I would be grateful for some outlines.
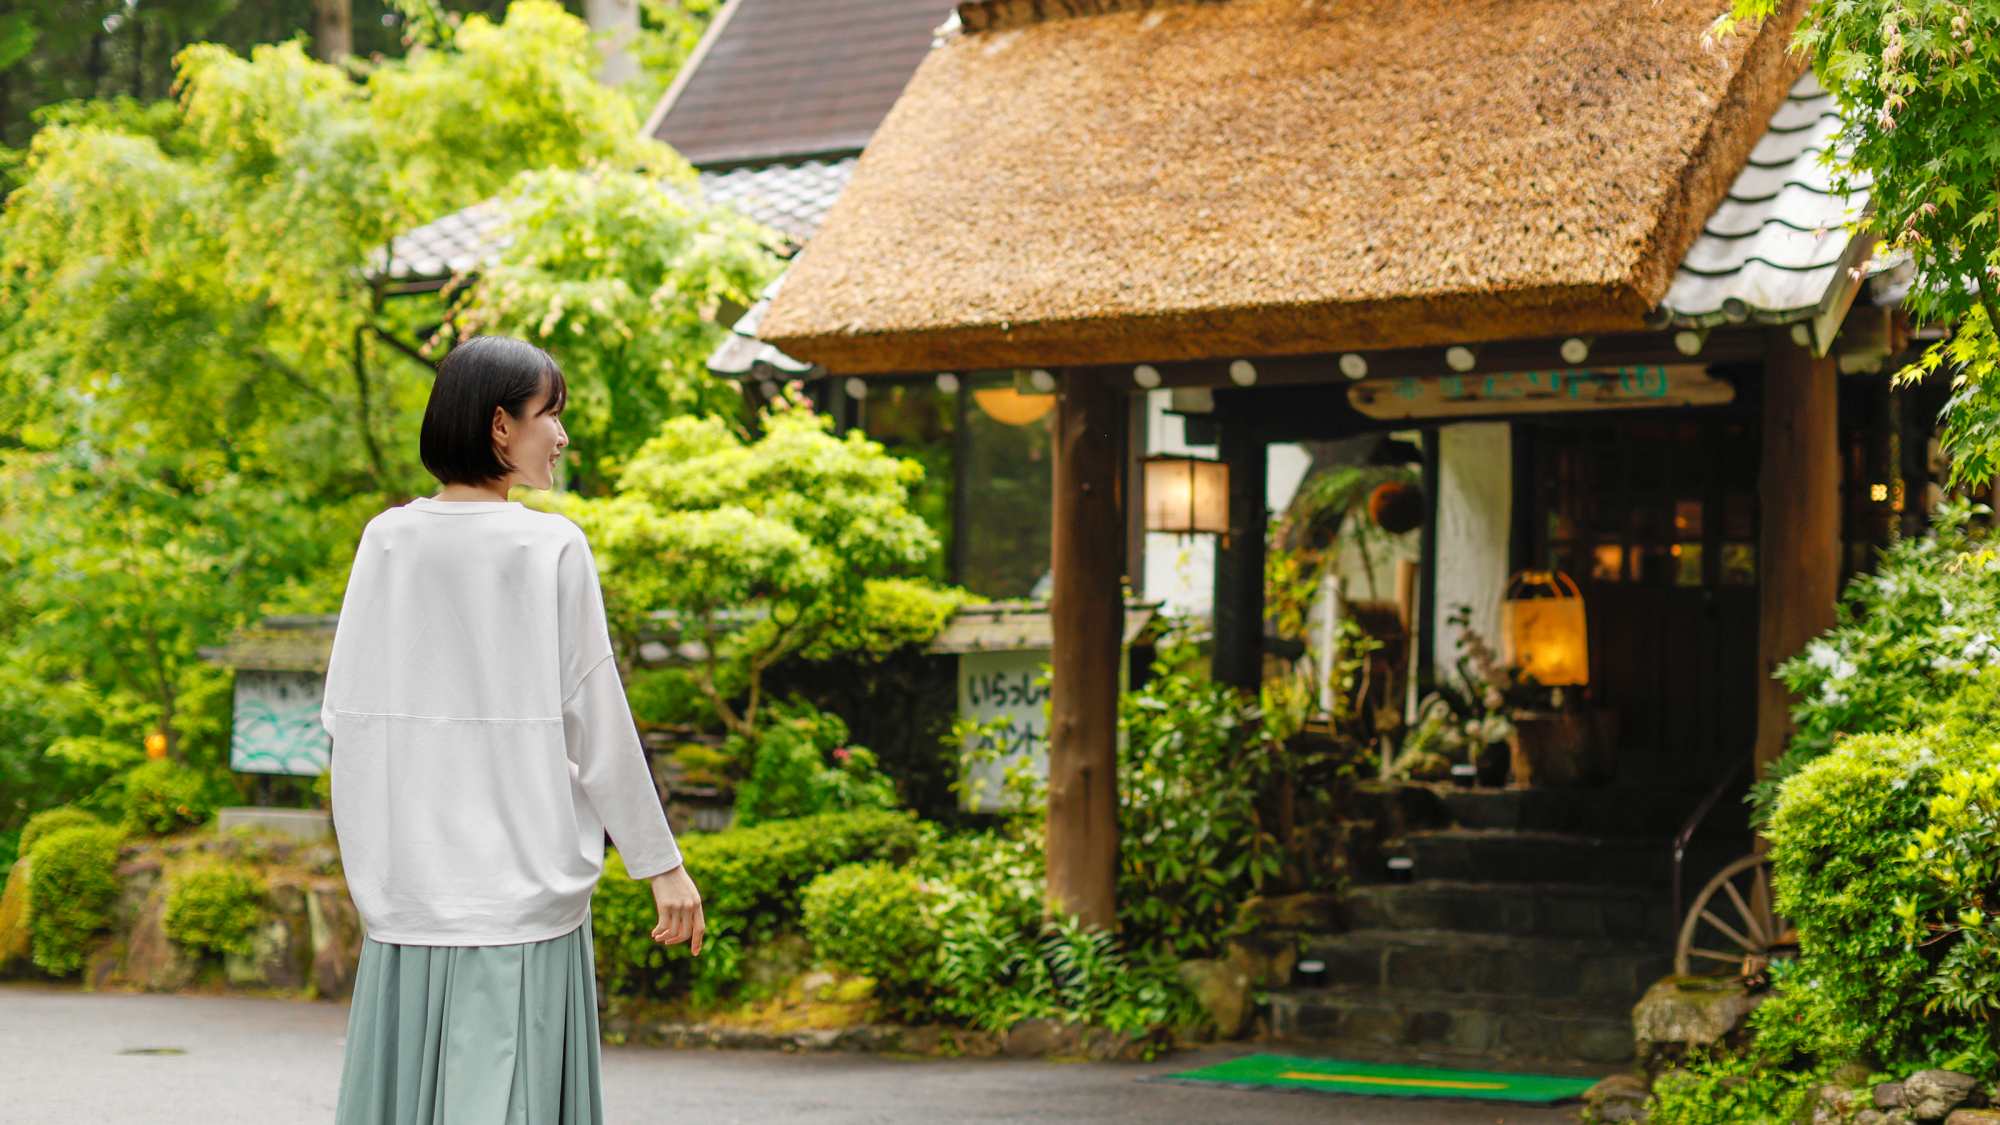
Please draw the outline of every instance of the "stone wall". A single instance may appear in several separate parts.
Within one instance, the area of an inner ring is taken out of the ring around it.
[[[351,993],[363,932],[340,870],[337,850],[331,842],[303,843],[285,834],[238,830],[222,834],[206,827],[165,839],[131,839],[120,848],[118,875],[123,886],[110,929],[101,935],[89,953],[80,983],[84,988],[159,991],[211,989],[293,993],[309,998],[340,998]],[[178,873],[219,862],[254,871],[268,884],[267,913],[249,956],[224,956],[186,949],[168,938],[163,922],[169,890]],[[28,881],[32,862],[24,856],[15,864],[0,900],[0,977],[35,977],[43,975],[30,956]]]

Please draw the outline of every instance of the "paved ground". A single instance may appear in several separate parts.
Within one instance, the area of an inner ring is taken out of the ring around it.
[[[1136,1080],[1256,1050],[1240,1043],[1148,1064],[1061,1064],[1016,1060],[900,1060],[857,1054],[607,1047],[602,1054],[608,1124],[812,1122],[816,1125],[943,1125],[955,1122],[1381,1122],[1387,1125],[1574,1122],[1573,1109],[1523,1111],[1503,1106],[1342,1097],[1313,1093],[1214,1090]],[[0,994],[0,1122],[246,1125],[307,1125],[332,1119],[340,1071],[347,1005],[259,998],[97,993],[33,983],[6,983]],[[132,1054],[134,1048],[179,1048],[182,1053]]]

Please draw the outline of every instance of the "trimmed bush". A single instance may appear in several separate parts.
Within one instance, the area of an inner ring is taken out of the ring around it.
[[[91,939],[110,926],[120,888],[116,870],[123,833],[111,826],[76,825],[51,831],[37,840],[30,857],[30,928],[33,962],[51,975],[62,976],[80,971]]]
[[[192,950],[226,954],[250,955],[254,937],[266,919],[266,884],[253,873],[236,868],[218,866],[194,871],[175,879],[169,890],[163,920],[167,937]]]
[[[73,806],[64,805],[41,811],[30,816],[21,831],[18,847],[18,855],[28,855],[36,842],[42,837],[58,829],[79,826],[103,826],[102,820],[86,810]]]
[[[169,759],[154,759],[138,765],[126,774],[124,782],[126,827],[133,831],[162,835],[207,823],[216,811],[204,779],[198,771]]]
[[[1926,1012],[1931,999],[1926,984],[1941,950],[1917,946],[1907,920],[1935,912],[1941,888],[1907,855],[1945,775],[1990,755],[1985,746],[1932,726],[1917,732],[1860,736],[1843,741],[1833,752],[1806,764],[1782,787],[1770,826],[1775,906],[1799,931],[1802,952],[1783,989],[1792,995],[1794,1023],[1807,1033],[1798,1045],[1835,1058],[1865,1053],[1891,1066],[1955,1053],[1962,1046],[1948,1021]]]
[[[926,911],[924,888],[916,874],[906,868],[877,861],[838,867],[814,879],[802,893],[802,926],[817,956],[832,965],[875,978],[884,996],[914,996],[925,988],[933,971],[938,937]]]
[[[686,833],[678,840],[689,870],[702,895],[706,929],[702,954],[690,958],[686,942],[663,948],[649,937],[658,917],[649,882],[630,879],[615,852],[607,854],[606,870],[592,898],[593,930],[601,980],[608,993],[658,999],[690,991],[698,1003],[712,1003],[741,983],[741,953],[784,930],[797,930],[802,889],[824,871],[853,862],[877,859],[899,863],[910,860],[934,829],[906,811],[866,810],[818,815],[708,833]]]

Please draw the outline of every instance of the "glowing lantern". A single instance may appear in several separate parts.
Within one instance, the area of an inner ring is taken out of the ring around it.
[[[1589,677],[1588,647],[1584,603],[1573,579],[1559,571],[1523,571],[1510,578],[1501,605],[1501,630],[1506,661],[1545,686],[1585,685]]]
[[[1185,534],[1226,534],[1228,530],[1228,466],[1226,462],[1175,454],[1155,454],[1144,459],[1144,474],[1146,527],[1148,531]]]
[[[979,408],[991,418],[1006,425],[1023,426],[1040,420],[1055,406],[1055,396],[1051,394],[1024,394],[1011,387],[993,387],[973,390],[973,397]]]

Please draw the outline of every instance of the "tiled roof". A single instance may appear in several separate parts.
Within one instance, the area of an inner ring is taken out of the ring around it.
[[[382,253],[374,254],[369,267],[371,274],[395,280],[440,279],[490,263],[511,240],[501,232],[504,215],[496,200],[487,199],[392,238],[385,270]]]
[[[698,166],[773,160],[862,149],[931,47],[933,32],[952,14],[952,0],[730,0],[691,60],[686,79],[668,93],[649,131]]]
[[[848,156],[699,172],[699,185],[704,198],[776,229],[800,245],[809,239],[846,183],[857,158]],[[496,201],[488,199],[393,238],[386,276],[393,280],[437,279],[492,263],[509,241],[502,228],[503,215]],[[382,273],[383,257],[378,252],[370,266],[373,272]]]
[[[815,365],[795,359],[756,337],[758,324],[786,276],[782,273],[765,288],[756,303],[730,327],[730,333],[707,360],[710,372],[727,377],[788,378],[811,377],[823,373]]]
[[[1711,214],[1677,270],[1656,319],[1687,327],[1750,321],[1777,323],[1807,320],[1828,309],[1829,298],[1849,290],[1842,272],[1857,265],[1867,246],[1856,243],[1845,226],[1868,204],[1865,191],[1849,196],[1835,195],[1820,155],[1836,141],[1841,124],[1834,100],[1809,71],[1795,84],[1723,200]]]
[[[792,238],[799,246],[809,240],[846,184],[858,158],[850,155],[826,159],[809,159],[796,162],[737,167],[721,171],[704,171],[699,175],[703,194],[711,202],[725,205]]]

